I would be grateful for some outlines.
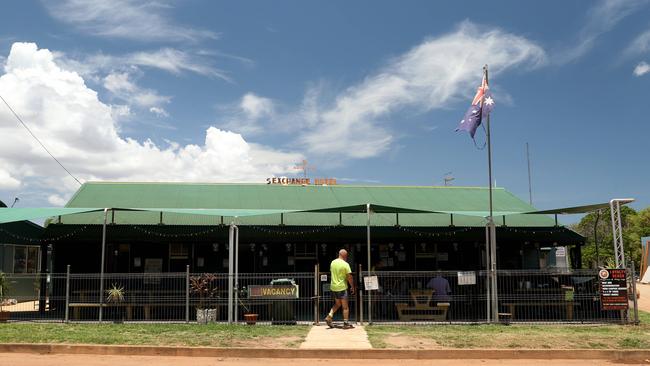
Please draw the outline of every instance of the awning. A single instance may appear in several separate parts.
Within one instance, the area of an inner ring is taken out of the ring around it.
[[[192,215],[199,215],[233,217],[241,217],[258,216],[288,213],[364,213],[367,209],[367,203],[359,203],[361,204],[336,207],[305,209],[229,209],[205,208],[108,208],[115,211],[130,211],[161,212]],[[106,208],[67,208],[46,207],[42,208],[0,208],[0,224],[4,223],[75,214],[102,211]],[[469,216],[485,218],[489,216],[489,211],[474,211],[456,210],[452,211],[442,210],[426,210],[395,206],[377,205],[370,203],[371,213],[428,213]],[[609,203],[588,205],[537,211],[493,211],[493,217],[517,215],[572,214],[586,213],[609,207]]]
[[[19,221],[31,220],[50,217],[92,212],[102,211],[106,208],[64,208],[47,207],[43,208],[0,208],[0,224]],[[240,217],[264,215],[295,212],[298,210],[262,209],[194,209],[172,208],[110,208],[110,210],[119,211],[135,211],[164,212],[195,215],[225,216],[230,217]]]

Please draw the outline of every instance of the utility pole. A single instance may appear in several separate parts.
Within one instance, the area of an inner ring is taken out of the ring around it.
[[[530,158],[529,149],[529,145],[527,141],[526,144],[526,154],[527,158],[528,176],[529,199],[529,203],[532,207],[533,202],[532,195],[532,186],[531,171]]]

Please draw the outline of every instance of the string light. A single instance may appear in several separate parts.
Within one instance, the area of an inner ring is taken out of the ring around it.
[[[0,232],[1,232],[9,236],[19,240],[33,242],[40,242],[40,239],[37,239],[16,234],[2,228],[0,228]]]
[[[251,228],[251,229],[270,234],[289,235],[306,235],[311,234],[328,232],[332,230],[340,227],[339,225],[325,226],[314,229],[306,230],[295,230],[291,231],[268,229],[263,227],[257,226],[251,225],[253,226],[244,226],[247,228]]]
[[[218,228],[212,228],[207,230],[190,233],[170,234],[166,233],[162,233],[151,230],[146,229],[138,226],[131,226],[135,229],[146,234],[166,238],[175,238],[192,237],[196,237],[203,236],[209,234],[215,233],[221,230]]]
[[[70,238],[77,235],[79,233],[86,230],[88,228],[87,224],[80,227],[80,228],[69,233],[54,237],[45,237],[41,240],[45,243],[58,241],[64,239]]]

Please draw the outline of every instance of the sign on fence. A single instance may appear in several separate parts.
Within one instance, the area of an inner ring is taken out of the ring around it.
[[[364,278],[364,283],[365,289],[366,291],[371,290],[378,290],[379,288],[378,281],[378,277],[376,276],[367,276],[365,277]]]
[[[627,282],[626,273],[626,269],[603,269],[598,272],[600,283],[600,292],[601,306],[602,310],[624,310],[628,309]]]
[[[299,289],[298,285],[252,285],[248,287],[248,294],[250,298],[277,299],[291,299],[299,297]]]
[[[475,285],[476,283],[476,276],[474,271],[459,271],[458,274],[458,285]]]

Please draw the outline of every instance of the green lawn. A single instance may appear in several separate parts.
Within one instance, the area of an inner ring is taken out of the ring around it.
[[[366,328],[371,344],[376,348],[401,348],[420,349],[443,348],[528,348],[543,349],[547,348],[560,349],[645,349],[650,348],[650,313],[640,312],[641,326],[607,325],[451,325],[413,326],[373,325]]]
[[[217,324],[202,325],[190,324],[74,324],[30,323],[9,323],[0,325],[0,343],[65,343],[143,345],[182,346],[243,347],[270,348],[297,348],[304,339],[309,330],[308,326],[225,325]]]

